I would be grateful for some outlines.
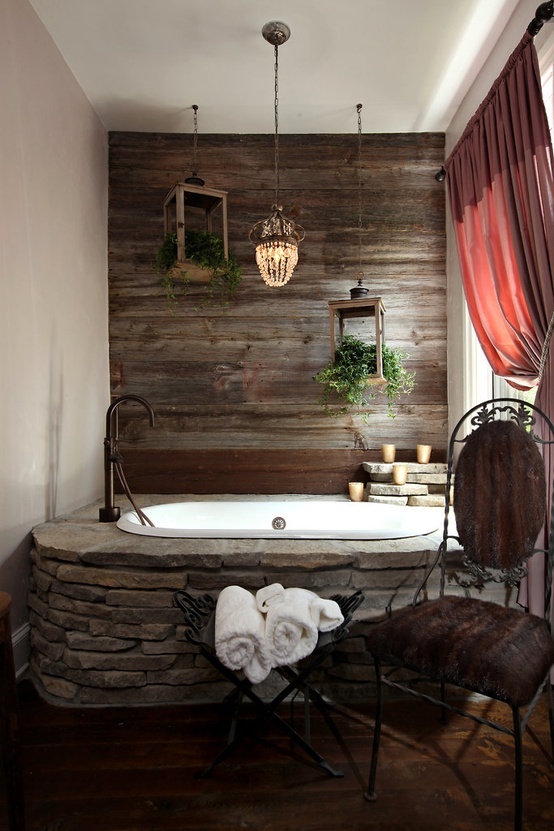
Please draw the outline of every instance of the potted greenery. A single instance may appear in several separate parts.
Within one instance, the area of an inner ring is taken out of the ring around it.
[[[182,293],[185,297],[190,284],[199,272],[205,272],[205,276],[200,280],[209,286],[207,294],[203,302],[225,305],[234,298],[242,279],[242,271],[237,259],[232,253],[225,259],[223,240],[218,236],[208,231],[189,229],[185,229],[185,247],[188,260],[184,263],[177,263],[177,234],[167,233],[156,255],[154,270],[159,274],[166,293],[169,305],[173,308],[178,302],[176,291],[176,282],[182,282]],[[193,281],[198,282],[197,278]]]
[[[335,352],[335,361],[329,363],[315,376],[315,380],[323,385],[323,391],[318,402],[329,415],[338,415],[346,412],[355,407],[365,406],[381,391],[387,396],[389,417],[395,417],[393,406],[398,396],[402,394],[409,394],[414,386],[415,374],[406,370],[403,363],[408,356],[402,351],[382,344],[383,371],[386,381],[386,386],[372,384],[371,377],[377,373],[376,343],[366,343],[352,336],[345,335]],[[331,407],[335,400],[343,405],[337,410]]]

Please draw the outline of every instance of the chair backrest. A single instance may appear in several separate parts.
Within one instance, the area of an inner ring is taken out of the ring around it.
[[[547,551],[546,604],[550,599],[550,577],[554,548],[552,537],[552,507],[545,475],[544,448],[554,445],[554,425],[542,411],[527,402],[507,398],[486,401],[469,410],[458,422],[452,433],[448,450],[448,465],[443,538],[439,551],[441,573],[440,592],[444,593],[447,580],[465,588],[476,587],[481,589],[490,581],[516,587],[526,573],[525,561],[538,549]],[[452,508],[454,513],[456,529],[451,528]],[[452,565],[452,548],[456,564]]]
[[[493,421],[483,423],[469,435],[459,457],[456,468],[453,504],[458,537],[466,556],[485,568],[506,569],[516,568],[531,556],[545,519],[546,485],[543,459],[531,434],[512,421]]]

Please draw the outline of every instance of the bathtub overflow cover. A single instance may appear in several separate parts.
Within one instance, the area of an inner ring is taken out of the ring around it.
[[[272,522],[272,526],[274,530],[283,530],[286,526],[286,522],[284,518],[279,516],[274,518]]]

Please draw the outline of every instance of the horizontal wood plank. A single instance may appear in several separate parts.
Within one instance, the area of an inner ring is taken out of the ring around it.
[[[362,797],[369,769],[374,720],[374,702],[332,708],[332,729],[315,707],[311,716],[312,745],[345,775],[335,780],[313,766],[299,750],[290,753],[290,743],[275,723],[269,724],[260,742],[248,738],[209,776],[200,780],[195,774],[213,760],[227,742],[229,713],[222,705],[134,707],[59,707],[40,699],[26,681],[19,685],[20,741],[24,781],[27,829],[78,831],[137,831],[193,831],[255,829],[259,831],[325,831],[378,829],[480,831],[513,827],[513,756],[510,739],[454,714],[441,726],[436,709],[421,701],[387,701],[378,772],[378,799],[370,804]],[[549,762],[549,733],[546,701],[540,700],[524,738],[524,824],[527,829],[549,829],[554,823],[552,792],[554,773]],[[509,725],[509,713],[504,705],[481,701],[473,704],[475,714]],[[8,828],[4,805],[0,803],[0,829]],[[301,703],[294,706],[297,730],[302,721]],[[279,712],[284,719],[291,715],[288,703]],[[243,711],[247,724],[254,714],[246,706]]]
[[[247,447],[206,450],[130,450],[124,454],[124,467],[127,480],[133,493],[191,493],[276,494],[280,493],[317,494],[347,494],[349,481],[366,481],[367,477],[362,465],[364,461],[376,461],[380,456],[377,451],[353,450],[334,450],[312,448],[304,450],[252,450]],[[397,452],[397,461],[414,461],[415,450]],[[435,452],[432,459],[439,461],[443,454]]]

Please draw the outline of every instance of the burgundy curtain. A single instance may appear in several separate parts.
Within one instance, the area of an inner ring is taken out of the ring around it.
[[[469,314],[481,345],[493,371],[519,390],[538,386],[535,403],[554,421],[554,364],[550,351],[554,305],[554,188],[552,143],[543,100],[538,62],[532,36],[526,33],[484,101],[468,125],[445,165],[450,203]],[[533,611],[541,615],[544,590],[544,562],[535,557],[529,567],[528,598],[522,600]],[[546,452],[545,459],[550,487],[554,471],[554,453]]]

